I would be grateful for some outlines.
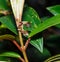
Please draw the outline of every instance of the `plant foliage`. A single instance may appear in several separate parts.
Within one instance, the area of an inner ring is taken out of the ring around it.
[[[22,22],[24,23],[24,22],[27,22],[27,24],[22,24],[23,28],[23,30],[28,32],[28,35],[26,36],[26,35],[23,35],[27,33],[22,33],[23,36],[22,37],[23,37],[23,40],[25,44],[26,39],[28,39],[31,38],[30,43],[27,49],[27,54],[30,61],[30,62],[33,62],[35,60],[36,57],[38,62],[40,61],[42,62],[52,55],[50,51],[50,49],[47,49],[50,47],[51,48],[53,49],[56,48],[57,50],[59,50],[59,47],[60,47],[58,43],[55,43],[54,41],[57,41],[59,37],[60,38],[60,36],[59,36],[55,34],[55,35],[54,34],[50,34],[50,33],[46,34],[48,32],[44,33],[46,29],[48,31],[48,29],[50,29],[51,28],[52,29],[52,27],[54,27],[58,29],[58,31],[60,31],[60,5],[52,6],[47,8],[48,11],[50,11],[50,13],[52,13],[53,14],[53,16],[49,18],[47,17],[47,19],[45,20],[43,18],[41,19],[36,11],[32,7],[30,7],[28,5],[24,5],[24,10],[23,9]],[[18,36],[19,34],[18,34],[17,26],[16,26],[15,18],[14,18],[13,11],[11,9],[10,1],[9,0],[5,0],[3,1],[3,0],[0,0],[0,49],[1,51],[0,51],[0,61],[4,61],[5,62],[7,61],[7,62],[11,62],[12,61],[12,62],[15,62],[15,58],[17,62],[21,62],[19,61],[19,57],[21,59],[21,57],[23,58],[23,56],[22,56],[21,52],[19,50],[24,50],[20,48],[20,44],[19,44],[19,37]],[[55,33],[56,33],[54,29],[52,31]],[[33,56],[31,57],[32,59],[30,59],[30,56]],[[9,42],[5,42],[5,41],[9,41]],[[44,37],[45,34],[47,35]],[[58,46],[55,45],[57,44]],[[44,20],[42,21],[42,19]],[[44,33],[43,35],[42,33]],[[46,36],[48,37],[46,38]],[[16,41],[15,43],[14,41]],[[4,34],[3,34],[4,31]],[[6,11],[8,11],[6,12]],[[60,32],[59,33],[60,34]],[[16,44],[14,45],[14,44]],[[43,46],[43,45],[45,45]],[[5,48],[5,47],[7,47]],[[18,47],[16,48],[16,47]],[[32,54],[32,53],[34,53]],[[58,27],[58,28],[57,27]],[[57,39],[57,40],[56,40]],[[59,39],[60,40],[60,39]],[[29,41],[29,40],[28,40]],[[11,42],[10,42],[11,41]],[[18,41],[18,42],[17,42]],[[53,41],[53,42],[52,41]],[[13,43],[12,43],[13,42]],[[21,55],[21,56],[20,55]],[[12,60],[11,60],[12,59]]]

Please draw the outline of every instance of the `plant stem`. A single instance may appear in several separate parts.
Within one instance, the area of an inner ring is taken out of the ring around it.
[[[28,39],[25,44],[25,50],[26,50],[30,42],[31,38],[28,38]]]
[[[12,42],[15,44],[18,49],[22,52],[22,49],[18,43],[14,40]]]
[[[29,62],[28,61],[25,49],[23,42],[23,40],[21,32],[19,30],[19,35],[21,47],[22,47],[22,51],[25,61],[25,62]]]
[[[18,30],[18,33],[19,33],[20,44],[21,44],[22,52],[25,60],[25,62],[28,62],[27,55],[26,55],[25,47],[24,47],[23,38],[22,38],[22,33]],[[23,6],[24,6],[24,2],[25,0],[22,1],[22,7],[21,8],[22,8],[22,11],[20,12],[20,18],[17,20],[20,21],[18,23],[22,21]],[[20,26],[20,28],[18,27],[18,29],[20,29],[22,31],[22,26]],[[21,4],[21,3],[20,3]],[[18,25],[17,25],[18,26]]]
[[[20,57],[19,60],[22,60],[20,61],[25,62],[23,58]]]
[[[20,26],[19,23],[22,22],[22,15],[23,11],[24,3],[25,0],[10,0],[12,7],[13,11],[16,21],[17,28],[18,30],[19,38],[22,50],[23,55],[25,60],[25,62],[29,62],[28,61],[25,49],[23,41],[22,34],[21,32],[23,28],[23,26]]]

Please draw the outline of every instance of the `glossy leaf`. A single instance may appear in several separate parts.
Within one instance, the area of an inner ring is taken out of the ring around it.
[[[57,15],[60,14],[60,5],[54,5],[56,6],[52,6],[47,8],[53,15]],[[59,24],[55,26],[58,28],[60,28],[60,24]]]
[[[48,7],[47,9],[54,15],[56,15],[60,14],[60,5],[56,5],[54,6]]]
[[[41,32],[46,29],[50,27],[55,25],[60,24],[60,15],[56,15],[58,16],[54,16],[46,20],[42,23],[35,29],[30,33],[29,37],[31,37],[40,32]]]
[[[32,40],[31,40],[30,44],[32,45],[36,48],[42,53],[43,51],[43,38],[38,38],[40,39]]]
[[[17,30],[15,25],[14,22],[15,24],[13,17],[14,16],[2,16],[4,17],[0,17],[0,22],[4,25],[10,30],[14,33],[17,34]]]
[[[27,29],[30,31],[32,31],[33,28],[37,28],[37,27],[41,22],[41,21],[37,13],[33,8],[27,6],[24,8],[23,17],[23,21],[27,21],[30,22],[30,27]]]
[[[20,55],[18,53],[12,52],[3,52],[5,53],[1,53],[0,56],[1,57],[9,57],[16,58],[20,58]]]

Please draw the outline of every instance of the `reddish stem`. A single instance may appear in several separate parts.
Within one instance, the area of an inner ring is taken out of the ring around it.
[[[31,38],[28,38],[28,39],[25,44],[25,50],[26,50],[30,42]]]
[[[18,49],[22,52],[22,49],[18,43],[14,40],[12,42],[15,44]]]
[[[25,60],[24,59],[20,57],[19,60],[22,60],[20,61],[25,62]]]

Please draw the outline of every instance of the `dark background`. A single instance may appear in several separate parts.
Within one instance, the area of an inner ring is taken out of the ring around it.
[[[26,0],[26,3],[30,6],[34,8],[38,13],[40,17],[48,16],[52,16],[50,14],[46,9],[46,7],[54,5],[60,4],[60,0]]]

